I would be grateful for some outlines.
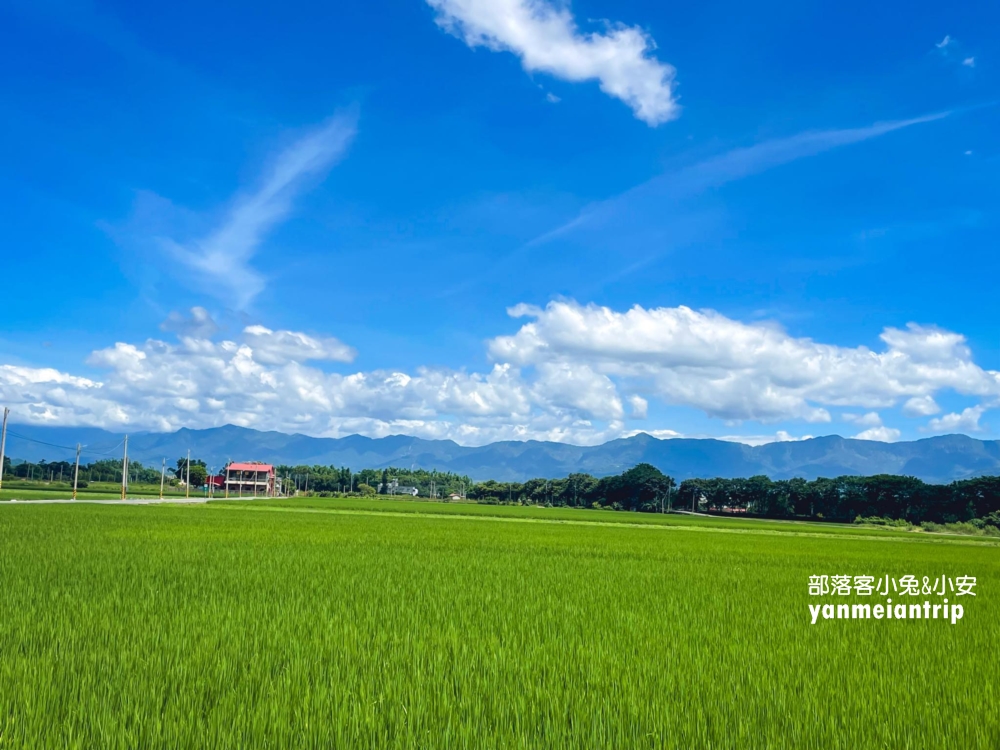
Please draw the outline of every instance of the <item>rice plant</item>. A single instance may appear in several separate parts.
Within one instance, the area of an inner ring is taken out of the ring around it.
[[[996,654],[1000,552],[994,544],[892,531],[873,537],[832,533],[803,535],[798,527],[725,529],[706,521],[701,526],[611,525],[620,514],[600,513],[610,524],[580,524],[511,513],[509,519],[323,508],[243,506],[137,507],[6,504],[0,510],[0,748],[357,747],[995,747],[1000,746],[1000,700]],[[977,591],[960,622],[833,620],[810,624],[808,577],[829,574],[977,576]]]

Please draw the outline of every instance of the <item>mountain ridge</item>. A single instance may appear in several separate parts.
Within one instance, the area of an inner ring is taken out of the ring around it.
[[[130,458],[156,466],[165,457],[170,465],[187,452],[217,468],[229,460],[258,460],[279,464],[314,464],[348,466],[353,469],[409,466],[467,474],[475,480],[521,481],[534,477],[558,477],[579,471],[600,476],[617,473],[645,461],[680,479],[700,477],[737,477],[764,474],[774,479],[880,473],[913,475],[929,482],[945,483],[958,479],[1000,473],[1000,441],[985,441],[958,434],[891,443],[844,438],[834,435],[754,446],[710,438],[657,438],[644,433],[595,446],[539,441],[501,441],[471,448],[447,439],[428,440],[402,434],[373,439],[361,435],[327,438],[226,425],[202,430],[183,428],[171,433],[130,433]],[[121,434],[92,428],[10,425],[6,454],[14,460],[72,460],[76,441],[91,447],[82,456],[83,462],[120,455]]]

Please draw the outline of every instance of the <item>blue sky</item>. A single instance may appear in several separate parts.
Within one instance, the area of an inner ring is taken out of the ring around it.
[[[2,0],[0,12],[0,185],[5,324],[0,329],[0,397],[20,422],[163,430],[230,423],[322,435],[406,433],[476,444],[502,438],[541,438],[590,443],[633,433],[734,437],[751,442],[828,434],[895,440],[952,432],[1000,438],[997,221],[1000,176],[999,7],[994,3],[695,4],[455,0],[343,3],[123,3]]]

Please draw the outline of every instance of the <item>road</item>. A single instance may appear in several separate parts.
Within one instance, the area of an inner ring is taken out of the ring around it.
[[[0,506],[10,503],[49,504],[78,504],[82,503],[93,504],[126,505],[175,504],[203,504],[207,502],[207,498],[202,497],[196,498],[182,498],[170,497],[168,498],[129,498],[125,500],[117,499],[96,499],[80,498],[76,500],[68,499],[13,499],[5,501],[0,501]]]

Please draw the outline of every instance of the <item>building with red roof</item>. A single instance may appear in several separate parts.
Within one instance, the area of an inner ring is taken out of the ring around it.
[[[273,497],[280,494],[280,484],[277,479],[273,465],[259,462],[232,462],[225,469],[225,489],[227,496]]]

